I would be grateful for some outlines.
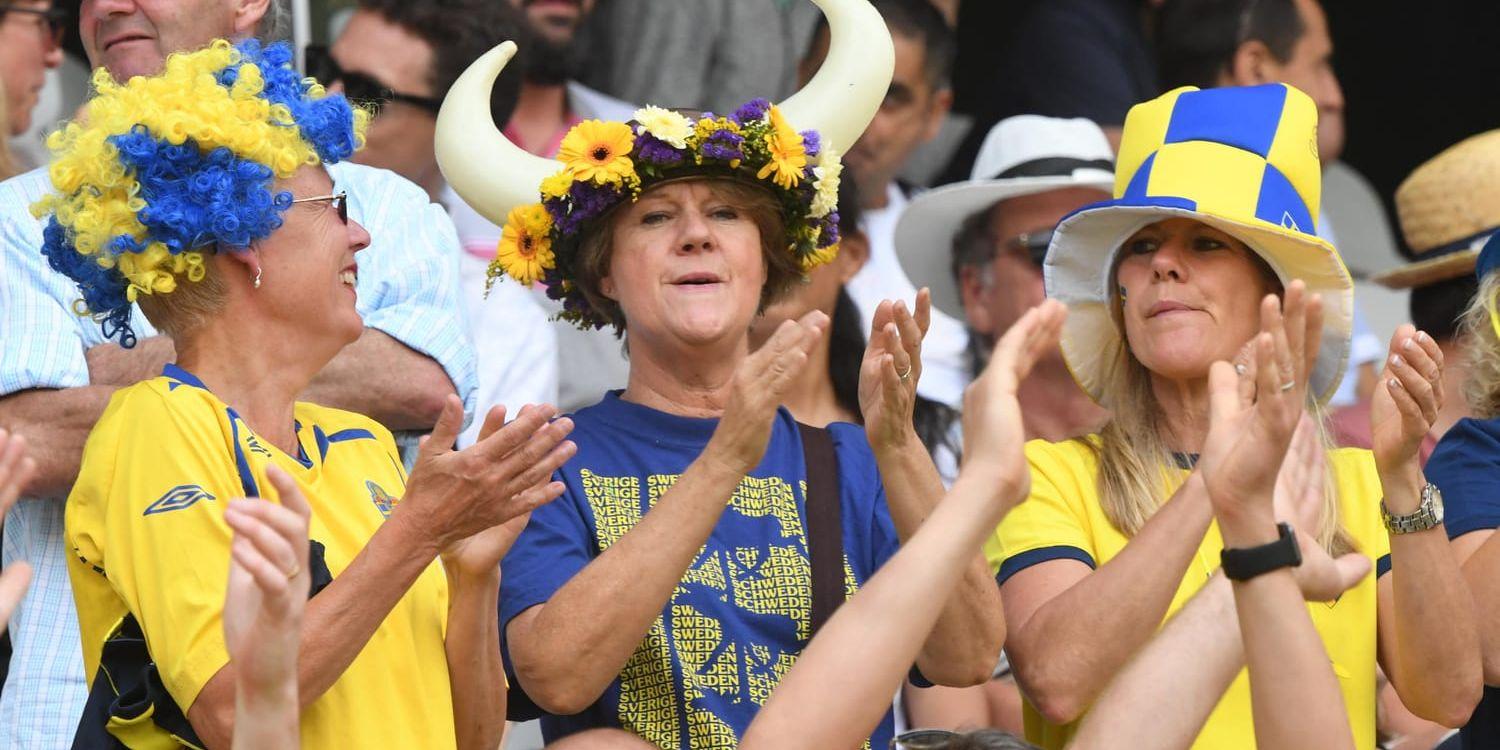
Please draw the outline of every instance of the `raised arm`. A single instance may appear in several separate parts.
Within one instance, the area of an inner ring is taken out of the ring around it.
[[[748,729],[741,745],[745,750],[855,747],[866,738],[888,709],[891,692],[899,685],[918,651],[927,642],[981,542],[1011,507],[1025,498],[1030,479],[1023,451],[1024,431],[1015,389],[1039,356],[1054,346],[1066,310],[1060,303],[1050,301],[1026,314],[1003,338],[985,372],[966,392],[964,415],[965,455],[969,457],[952,489],[901,549],[856,595],[839,608],[785,676]]]
[[[916,315],[908,311],[904,302],[883,302],[877,309],[861,371],[860,400],[868,437],[880,471],[894,528],[903,543],[912,538],[937,507],[945,489],[930,456],[913,428],[913,409],[922,366],[920,354],[922,341],[930,322],[930,292],[925,289],[918,293]],[[1005,624],[998,592],[983,555],[974,549],[960,575],[961,581],[948,600],[941,604],[941,614],[915,662],[925,677],[939,684],[959,687],[983,684],[991,675],[1005,637]]]
[[[341,676],[395,605],[438,554],[465,539],[513,519],[554,498],[560,489],[547,479],[574,452],[572,444],[563,440],[572,425],[568,419],[547,423],[553,412],[550,407],[523,409],[516,420],[463,452],[447,450],[462,423],[462,409],[456,397],[451,397],[432,439],[424,444],[401,504],[348,567],[307,605],[302,632],[298,670],[298,698],[303,709],[318,699]],[[232,662],[219,670],[204,686],[186,714],[199,736],[212,747],[226,746],[232,729],[236,667]],[[297,493],[296,484],[274,474],[271,481],[279,494]],[[292,559],[277,559],[281,570],[292,570]],[[245,513],[263,513],[261,505],[244,508]]]
[[[704,451],[631,530],[586,565],[544,603],[521,612],[509,621],[505,635],[513,667],[528,695],[546,712],[563,715],[575,714],[593,703],[619,673],[658,616],[712,531],[744,476],[759,464],[768,443],[776,409],[807,361],[807,352],[826,327],[827,317],[814,311],[800,321],[786,321],[768,343],[742,362],[734,376],[734,385],[724,415]]]
[[[1381,664],[1404,704],[1417,715],[1453,728],[1466,722],[1482,695],[1482,660],[1473,604],[1455,554],[1441,525],[1423,531],[1391,535],[1391,570],[1378,582],[1379,651]],[[1420,467],[1419,444],[1431,428],[1444,399],[1441,351],[1430,337],[1405,324],[1395,332],[1380,386],[1372,403],[1372,447],[1384,494],[1383,502],[1391,515],[1408,515],[1418,510],[1426,481]]]
[[[281,507],[256,499],[234,500],[226,517],[235,531],[223,617],[225,642],[236,671],[234,750],[275,747],[295,750],[300,744],[297,670],[302,618],[310,584],[308,528],[310,509],[299,493],[283,493]],[[291,571],[278,567],[274,560],[290,555],[295,565]],[[285,474],[275,466],[267,468],[274,482],[286,483]],[[263,504],[255,512],[240,512],[246,505]]]

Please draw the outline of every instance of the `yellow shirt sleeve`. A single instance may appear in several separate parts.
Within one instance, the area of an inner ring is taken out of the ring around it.
[[[162,393],[142,383],[112,406],[89,441],[80,478],[69,504],[69,532],[81,559],[103,572],[113,590],[140,625],[165,686],[185,712],[208,680],[229,662],[220,619],[225,598],[232,532],[222,517],[229,500],[244,496],[230,423],[210,402],[191,393]],[[92,646],[96,664],[99,644],[93,641]]]
[[[1026,453],[1031,473],[1031,490],[1026,500],[1010,512],[985,544],[985,555],[1000,584],[1024,568],[1055,559],[1073,559],[1096,568],[1096,554],[1085,508],[1096,492],[1092,453],[1087,446],[1075,441],[1054,444],[1035,439],[1027,444]]]

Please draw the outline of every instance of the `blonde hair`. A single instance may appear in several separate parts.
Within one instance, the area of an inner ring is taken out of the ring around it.
[[[1098,492],[1101,509],[1112,525],[1127,537],[1133,538],[1166,500],[1180,487],[1181,481],[1173,470],[1175,459],[1166,434],[1168,428],[1153,389],[1150,372],[1134,355],[1127,344],[1120,347],[1114,370],[1124,375],[1108,383],[1102,400],[1111,409],[1111,418],[1099,432],[1097,441],[1086,438],[1076,438],[1095,455],[1098,465]],[[1320,546],[1335,556],[1356,550],[1353,539],[1340,525],[1338,488],[1330,464],[1324,478],[1324,507],[1317,535]],[[1325,449],[1332,448],[1321,407],[1310,395],[1307,407],[1319,430],[1319,438]],[[1123,337],[1123,305],[1117,292],[1111,292],[1111,306],[1114,322]]]
[[[1463,392],[1476,419],[1491,419],[1500,415],[1500,334],[1494,321],[1500,314],[1500,274],[1490,273],[1480,280],[1478,290],[1461,317],[1459,335],[1468,346],[1468,377]]]
[[[0,128],[4,128],[0,132],[0,180],[8,179],[19,173],[9,146],[10,134],[10,124],[4,80],[0,77]]]

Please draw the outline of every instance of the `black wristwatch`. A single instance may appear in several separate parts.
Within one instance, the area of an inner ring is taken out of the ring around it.
[[[1278,541],[1255,547],[1240,549],[1222,549],[1221,554],[1221,567],[1227,577],[1234,581],[1246,581],[1266,573],[1283,568],[1300,566],[1302,559],[1293,529],[1286,523],[1278,523],[1279,535]]]

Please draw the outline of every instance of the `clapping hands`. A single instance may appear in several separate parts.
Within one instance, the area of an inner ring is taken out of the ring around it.
[[[1025,431],[1017,392],[1020,384],[1030,372],[1035,363],[1056,347],[1067,311],[1063,303],[1049,300],[1025,314],[1000,340],[985,370],[965,391],[963,417],[965,463],[962,470],[965,475],[978,471],[991,476],[1006,499],[1005,512],[1021,501],[1029,494],[1030,474],[1024,453]]]

